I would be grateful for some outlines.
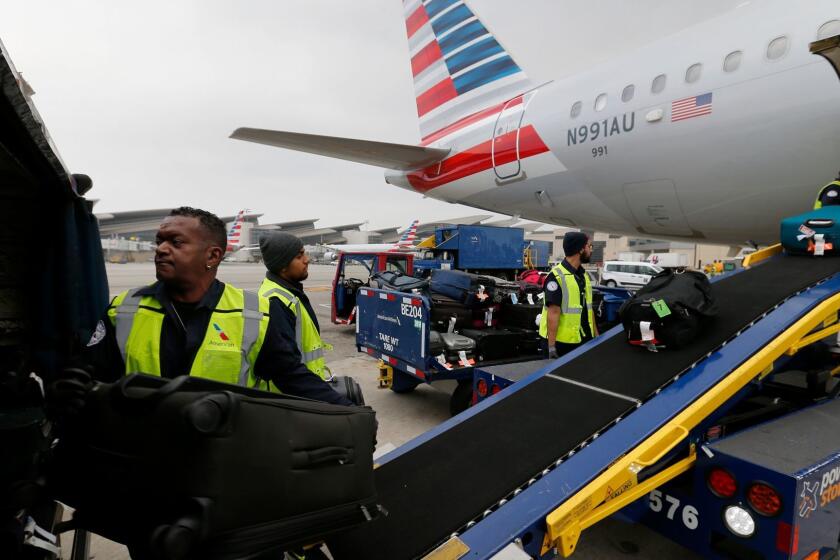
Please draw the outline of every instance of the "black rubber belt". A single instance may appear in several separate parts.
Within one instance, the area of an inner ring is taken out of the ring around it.
[[[627,345],[622,332],[551,373],[565,380],[546,376],[376,470],[375,475],[380,501],[388,515],[331,541],[328,546],[337,560],[361,558],[396,560],[422,556],[545,468],[622,415],[635,408],[632,398],[642,400],[789,296],[840,271],[840,259],[786,256],[774,258],[756,267],[716,282],[713,287],[721,310],[712,327],[687,348],[654,353]]]

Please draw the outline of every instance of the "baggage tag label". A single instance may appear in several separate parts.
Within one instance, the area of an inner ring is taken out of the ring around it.
[[[462,350],[458,352],[459,361],[458,364],[464,367],[471,365],[475,362],[474,361],[469,359],[468,358],[465,351]]]
[[[529,304],[532,305],[534,304],[533,295],[534,294],[528,293],[526,298]]]
[[[516,294],[515,293],[511,293],[510,296],[512,304],[516,305],[518,302],[518,298]]]
[[[643,320],[640,324],[640,329],[641,337],[642,341],[652,341],[654,338],[654,333],[651,327],[651,323]]]
[[[485,313],[485,322],[487,326],[491,326],[492,325],[493,315],[493,309],[491,306]]]
[[[668,307],[666,303],[662,298],[658,300],[653,302],[652,306],[654,310],[657,314],[659,318],[663,318],[671,314],[671,311]]]
[[[815,248],[815,252],[814,250],[816,256],[823,256],[825,252],[826,245],[823,234],[814,234]]]
[[[457,317],[455,316],[450,317],[450,318],[447,330],[447,333],[453,333],[454,331],[455,325],[457,321]]]
[[[816,232],[812,229],[808,227],[803,223],[798,229],[802,235],[798,235],[797,238],[798,241],[801,241],[805,239],[810,238],[814,236]]]

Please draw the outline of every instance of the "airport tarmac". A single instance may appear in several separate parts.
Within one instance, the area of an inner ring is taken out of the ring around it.
[[[354,328],[331,323],[330,316],[331,283],[336,271],[335,266],[310,264],[310,276],[305,283],[306,291],[316,312],[324,340],[335,347],[327,357],[327,363],[336,375],[351,375],[361,384],[367,404],[376,410],[379,423],[378,440],[380,446],[389,445],[398,446],[425,432],[449,418],[449,394],[428,385],[422,385],[409,394],[396,394],[387,389],[379,389],[377,361],[356,351]],[[585,559],[653,558],[660,560],[701,558],[689,550],[668,540],[640,525],[630,525],[610,518],[583,532],[574,558]],[[128,288],[139,286],[154,280],[154,264],[149,263],[106,264],[111,297]],[[219,279],[242,288],[255,290],[263,280],[265,269],[261,264],[237,263],[223,263],[219,270]],[[91,539],[94,558],[122,560],[129,558],[124,547],[95,536]],[[63,544],[65,558],[69,558],[69,539],[65,538]],[[468,481],[468,472],[463,477]]]

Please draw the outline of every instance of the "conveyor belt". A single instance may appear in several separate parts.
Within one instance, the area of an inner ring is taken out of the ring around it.
[[[329,543],[335,558],[404,559],[420,557],[509,494],[590,437],[636,407],[635,399],[642,401],[788,297],[840,271],[840,260],[786,257],[777,257],[750,269],[723,279],[713,285],[721,309],[713,327],[687,348],[652,353],[628,346],[620,332],[599,344],[596,351],[585,352],[484,410],[381,466],[375,473],[380,502],[389,515]]]

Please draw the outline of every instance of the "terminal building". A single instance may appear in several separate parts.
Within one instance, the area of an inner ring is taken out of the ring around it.
[[[261,213],[246,213],[242,225],[241,238],[245,247],[257,247],[261,236],[269,232],[282,231],[296,235],[311,249],[324,244],[334,245],[396,242],[407,224],[372,230],[361,229],[367,222],[361,222],[325,227],[316,226],[320,218],[314,218],[272,223],[260,223]],[[170,208],[97,214],[103,246],[108,262],[139,262],[151,260],[155,234],[160,223],[171,212]],[[622,254],[632,253],[635,260],[647,258],[654,254],[679,253],[686,255],[686,261],[692,268],[700,268],[711,261],[737,257],[740,248],[703,244],[654,240],[587,231],[593,239],[593,264],[619,259]],[[525,238],[550,242],[551,262],[558,262],[563,259],[562,239],[568,228],[511,218],[495,218],[488,213],[450,219],[420,223],[417,228],[417,239],[423,239],[434,234],[435,228],[444,225],[473,225],[480,224],[501,227],[517,227],[525,229]],[[250,251],[235,260],[252,260],[259,255],[258,251]],[[219,216],[229,226],[235,221],[236,215]]]

